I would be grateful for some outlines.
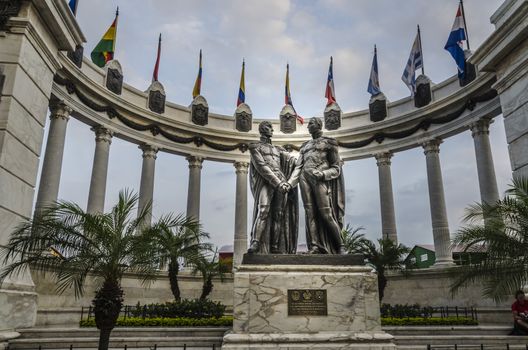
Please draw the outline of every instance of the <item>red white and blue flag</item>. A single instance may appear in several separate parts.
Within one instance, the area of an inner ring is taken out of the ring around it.
[[[293,105],[290,91],[289,82],[289,64],[287,64],[286,80],[285,85],[285,103],[286,105],[290,105],[294,111],[295,114],[297,119],[301,124],[301,126],[304,122],[304,118],[299,115],[296,111]]]
[[[325,96],[327,99],[327,106],[331,104],[336,102],[334,83],[333,74],[333,59],[334,58],[330,57],[330,62],[327,81],[325,92]]]
[[[444,48],[449,52],[457,64],[459,77],[463,77],[465,70],[465,57],[463,47],[463,41],[467,40],[467,32],[463,15],[462,4],[459,4],[456,16],[448,39],[446,44]]]

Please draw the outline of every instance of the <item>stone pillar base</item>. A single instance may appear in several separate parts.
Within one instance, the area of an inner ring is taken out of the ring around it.
[[[21,328],[29,328],[34,326],[36,320],[37,306],[37,295],[35,292],[27,291],[21,291],[9,289],[0,289],[0,332],[5,332],[1,330],[11,330]],[[0,335],[0,343],[3,341]]]
[[[246,254],[234,277],[234,314],[233,331],[224,336],[222,349],[320,349],[395,349],[392,336],[381,330],[380,307],[378,298],[377,277],[370,267],[364,266],[362,257],[351,255],[250,255]]]

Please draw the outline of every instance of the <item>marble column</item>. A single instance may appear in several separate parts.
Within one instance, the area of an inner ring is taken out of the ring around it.
[[[493,159],[489,137],[489,131],[490,119],[484,118],[470,125],[474,142],[475,151],[481,200],[482,203],[495,203],[499,198],[499,194],[498,190]]]
[[[152,217],[152,206],[154,186],[155,168],[155,163],[157,156],[158,148],[147,144],[143,144],[138,147],[143,151],[142,158],[143,156],[142,170],[140,184],[138,207],[138,215],[148,207],[148,211],[145,216],[144,222],[150,225]]]
[[[439,154],[439,146],[442,141],[437,139],[427,141],[423,145],[424,151],[426,158],[428,186],[429,190],[430,207],[432,227],[436,258],[435,267],[448,266],[453,265],[450,236],[445,200],[442,175]]]
[[[189,163],[189,181],[188,185],[187,206],[187,216],[199,221],[200,207],[200,197],[201,177],[201,173],[203,158],[196,156],[189,156],[185,159],[187,159]]]
[[[39,188],[36,202],[35,211],[37,213],[44,208],[57,200],[58,196],[60,181],[67,125],[72,109],[61,101],[50,104],[50,124],[48,136],[42,168]]]
[[[375,155],[378,167],[379,183],[382,230],[382,237],[390,239],[396,244],[398,244],[396,225],[392,184],[391,169],[391,164],[392,152],[383,152]]]
[[[88,213],[100,213],[104,212],[104,208],[109,157],[109,153],[113,132],[102,126],[99,126],[92,128],[96,135],[95,139],[96,143],[91,178],[88,201],[87,210]]]
[[[233,254],[233,265],[235,268],[239,266],[242,261],[243,254],[247,252],[248,247],[247,246],[247,211],[248,205],[247,200],[248,170],[249,164],[246,162],[235,162],[234,166],[236,170],[236,188],[235,211],[235,225]]]

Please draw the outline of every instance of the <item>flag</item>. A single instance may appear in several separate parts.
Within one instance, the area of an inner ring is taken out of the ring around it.
[[[117,24],[118,17],[119,13],[119,9],[117,9],[115,18],[112,24],[104,35],[103,37],[91,53],[91,58],[93,63],[100,67],[104,67],[106,63],[114,58],[114,54],[116,38]]]
[[[199,59],[199,67],[198,76],[197,76],[193,90],[193,99],[200,95],[201,90],[202,70],[202,50],[200,50]]]
[[[325,97],[327,98],[327,106],[335,102],[336,102],[333,75],[333,60],[331,56],[330,58],[330,62],[327,81],[325,93]]]
[[[287,68],[285,86],[285,103],[286,105],[290,105],[294,111],[296,118],[301,124],[301,126],[304,122],[304,118],[297,114],[297,113],[292,103],[291,95],[290,91],[289,82],[289,64],[287,64]]]
[[[152,82],[157,81],[158,81],[158,76],[160,60],[161,50],[161,34],[160,32],[159,38],[157,54],[157,58],[156,60],[154,69],[153,73]]]
[[[240,81],[239,89],[237,103],[237,108],[240,104],[245,103],[245,62],[243,61],[241,74]]]
[[[449,52],[457,64],[459,77],[463,77],[465,69],[465,58],[462,41],[467,40],[467,35],[463,17],[462,6],[460,3],[459,5],[456,16],[449,36],[444,48]]]
[[[73,14],[76,15],[77,10],[78,0],[70,0],[69,2],[69,6]]]
[[[374,48],[374,53],[371,70],[369,82],[367,91],[373,96],[378,94],[381,93],[379,82],[378,72],[377,53],[377,49],[375,45]]]
[[[403,82],[407,85],[411,92],[411,96],[414,96],[416,89],[415,71],[423,67],[423,59],[421,47],[421,42],[419,33],[417,33],[415,40],[412,47],[408,61],[401,78]]]

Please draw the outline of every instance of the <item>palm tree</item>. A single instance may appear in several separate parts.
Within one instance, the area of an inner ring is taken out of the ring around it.
[[[219,277],[223,281],[224,274],[228,272],[228,268],[223,262],[218,259],[218,253],[216,250],[213,255],[211,259],[205,255],[201,255],[198,260],[194,262],[193,274],[197,274],[199,272],[202,276],[203,281],[202,292],[199,300],[205,300],[212,291],[214,286],[212,281],[215,277]]]
[[[483,285],[483,294],[498,302],[510,297],[515,291],[528,284],[528,178],[515,178],[506,193],[505,197],[495,203],[474,204],[468,207],[464,219],[466,225],[459,230],[453,240],[453,244],[463,246],[466,252],[487,252],[482,261],[458,267],[451,289],[454,294],[460,288],[479,280]]]
[[[163,266],[168,266],[168,273],[171,290],[176,301],[181,300],[181,294],[178,282],[178,277],[180,269],[180,260],[184,260],[186,264],[193,265],[197,263],[204,251],[211,249],[211,244],[201,242],[210,236],[202,230],[199,223],[194,219],[180,215],[176,216],[168,215],[161,217],[154,229],[145,238],[151,242],[155,247],[156,260]]]
[[[343,241],[346,249],[349,254],[363,254],[368,263],[376,269],[377,272],[379,297],[380,303],[384,296],[384,291],[387,285],[386,270],[403,270],[405,266],[404,260],[404,256],[409,252],[408,248],[400,244],[396,245],[393,241],[387,238],[377,240],[378,246],[373,242],[365,237],[364,234],[359,232],[363,230],[362,226],[353,230],[348,224],[342,232]]]
[[[360,232],[365,230],[362,226],[355,228],[353,228],[350,224],[346,224],[345,228],[342,229],[341,234],[342,240],[346,251],[350,254],[363,254],[362,246],[363,246],[362,242],[366,239],[364,235]]]
[[[121,281],[123,274],[129,272],[137,273],[145,284],[155,278],[156,266],[151,257],[151,246],[141,239],[143,232],[141,227],[150,206],[146,208],[134,218],[138,196],[126,190],[120,192],[117,204],[107,213],[88,214],[75,203],[63,201],[58,202],[43,210],[31,220],[21,223],[12,234],[8,243],[0,252],[0,257],[7,266],[0,272],[0,282],[10,275],[24,272],[29,266],[36,271],[50,271],[56,278],[57,291],[60,293],[73,288],[76,298],[83,295],[85,282],[89,274],[101,282],[93,300],[96,326],[100,329],[99,350],[107,350],[110,334],[115,325],[122,306],[123,296]]]

